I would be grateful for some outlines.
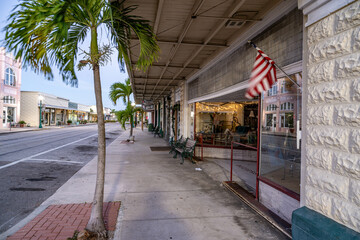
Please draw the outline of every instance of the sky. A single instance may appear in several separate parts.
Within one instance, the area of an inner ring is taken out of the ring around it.
[[[49,81],[42,75],[35,74],[30,68],[26,70],[22,68],[21,91],[38,91],[54,95],[60,97],[68,99],[73,102],[88,105],[96,105],[93,83],[93,72],[87,67],[81,71],[77,71],[78,83],[78,87],[72,87],[64,83],[55,66],[53,69],[54,77],[53,81]],[[105,66],[100,67],[100,75],[102,87],[102,93],[103,105],[112,109],[124,109],[125,107],[120,99],[115,107],[108,97],[111,84],[115,82],[124,82],[128,75],[126,72],[121,72],[117,60],[115,48],[114,53],[112,57],[112,61]],[[3,41],[6,33],[3,30],[7,23],[7,19],[16,3],[19,1],[13,0],[0,0],[1,5],[0,12],[0,46],[3,46]],[[100,31],[99,37],[100,41],[107,42],[107,39],[105,31]],[[88,38],[81,47],[84,50],[89,50],[89,40]],[[77,61],[81,60],[79,57]]]

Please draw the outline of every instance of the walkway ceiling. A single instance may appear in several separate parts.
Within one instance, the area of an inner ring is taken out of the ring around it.
[[[263,16],[283,0],[145,0],[126,0],[125,5],[137,5],[138,7],[132,14],[138,15],[150,21],[157,38],[158,43],[161,49],[159,59],[145,72],[133,68],[129,73],[136,103],[141,103],[145,100],[151,100],[156,101],[162,96],[167,96],[173,87],[188,79],[228,47],[247,30],[253,26],[256,22],[261,21]],[[136,63],[139,53],[139,42],[134,34],[131,38],[131,47],[132,49],[131,60],[132,65]]]

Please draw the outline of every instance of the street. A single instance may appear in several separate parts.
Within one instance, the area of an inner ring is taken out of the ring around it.
[[[87,125],[89,126],[74,127],[36,131],[14,133],[0,135],[0,233],[5,231],[24,218],[49,197],[73,175],[88,162],[96,156],[97,152],[97,125]],[[106,126],[106,143],[109,144],[120,135],[123,131],[118,123],[108,123]]]

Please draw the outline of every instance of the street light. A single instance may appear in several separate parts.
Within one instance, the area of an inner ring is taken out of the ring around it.
[[[44,98],[42,98],[44,97],[40,95],[39,97],[40,109],[40,119],[39,128],[42,128],[42,102]]]

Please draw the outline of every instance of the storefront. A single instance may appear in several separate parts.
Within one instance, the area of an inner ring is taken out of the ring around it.
[[[253,41],[282,66],[295,82],[300,85],[300,88],[286,77],[282,72],[278,71],[278,82],[259,98],[249,101],[245,97],[248,81],[253,64],[255,60],[256,50],[245,42],[215,64],[190,79],[187,83],[189,129],[194,128],[188,132],[198,141],[195,155],[213,161],[228,170],[232,169],[233,173],[239,180],[239,185],[244,187],[262,204],[271,211],[290,224],[293,210],[297,209],[300,205],[301,123],[302,51],[302,12],[294,8],[275,23],[253,38]],[[270,39],[278,38],[276,44]],[[230,159],[234,160],[231,168]],[[287,32],[286,38],[283,32]]]
[[[147,74],[130,68],[135,101],[152,100],[157,103],[161,97],[171,96],[171,126],[175,139],[180,136],[198,139],[201,146],[197,147],[197,155],[203,154],[205,160],[215,156],[212,161],[230,171],[230,159],[234,160],[234,172],[238,177],[238,184],[253,194],[253,200],[271,222],[289,236],[292,223],[293,239],[320,238],[332,239],[330,232],[355,236],[359,228],[358,179],[359,129],[358,112],[360,95],[358,73],[359,45],[358,38],[360,2],[351,0],[321,1],[288,0],[284,1],[224,1],[216,5],[209,1],[187,1],[177,7],[166,2],[148,1],[146,5],[139,1],[135,1],[140,6],[136,11],[146,19],[154,22],[154,29],[161,49],[159,62],[151,66]],[[245,109],[245,96],[257,51],[248,43],[248,39],[252,41],[283,69],[277,72],[277,83]],[[228,142],[238,143],[232,154]],[[184,22],[183,27],[173,28],[179,22]],[[138,44],[138,39],[131,39],[132,44]],[[181,96],[179,101],[175,100],[177,92]],[[132,55],[134,63],[139,58]],[[178,12],[175,17],[170,9]],[[252,148],[252,152],[241,148]],[[291,76],[292,81],[284,72]]]
[[[14,57],[11,53],[6,53],[5,48],[1,47],[0,50],[0,88],[0,122],[1,120],[0,128],[8,128],[15,125],[22,120],[20,117],[20,100],[21,78],[21,65],[20,61],[16,61]]]

